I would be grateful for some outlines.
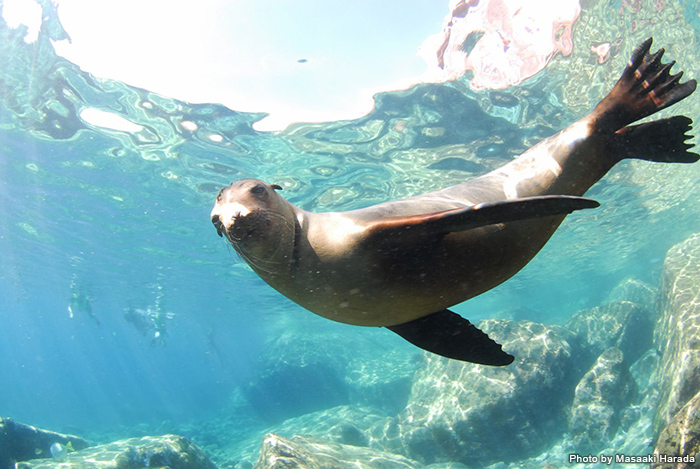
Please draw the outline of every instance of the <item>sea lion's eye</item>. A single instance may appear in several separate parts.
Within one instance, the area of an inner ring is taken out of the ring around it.
[[[258,185],[251,189],[251,193],[256,194],[260,194],[264,192],[265,190],[264,186]]]

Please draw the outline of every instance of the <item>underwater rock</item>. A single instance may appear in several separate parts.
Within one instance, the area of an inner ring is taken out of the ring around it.
[[[420,364],[422,352],[415,348],[405,347],[401,344],[398,348],[389,350],[385,353],[355,359],[349,364],[345,379],[348,384],[350,400],[353,404],[370,407],[389,415],[396,415],[406,406],[415,374]]]
[[[369,446],[369,437],[366,431],[378,422],[386,419],[367,408],[350,405],[332,408],[295,418],[278,425],[267,432],[291,437],[295,434],[302,434],[309,437],[318,437],[332,442],[355,446]]]
[[[371,444],[368,429],[386,420],[388,418],[374,412],[370,409],[353,405],[346,405],[320,411],[290,419],[286,421],[255,432],[247,437],[236,440],[232,440],[228,449],[229,457],[245,463],[250,463],[251,467],[258,457],[261,442],[267,434],[272,433],[288,438],[300,434],[306,437],[321,438],[329,442],[361,447],[367,447]]]
[[[133,469],[149,467],[153,468],[190,469],[217,469],[201,449],[185,437],[174,435],[164,435],[126,439],[103,445],[95,446],[68,454],[67,459],[59,466],[67,468],[79,468],[98,467],[104,469],[128,468]],[[16,464],[16,469],[56,469],[57,463],[52,460],[32,460]]]
[[[446,463],[439,463],[431,464],[427,466],[425,466],[425,469],[470,469],[469,467],[460,463],[450,462]]]
[[[659,370],[659,379],[661,387],[661,395],[655,419],[657,431],[670,423],[676,413],[700,391],[700,314],[700,232],[674,246],[667,253],[662,274],[660,311],[662,315],[655,331],[655,344],[662,354]]]
[[[636,362],[631,365],[629,369],[635,381],[637,388],[640,392],[641,395],[648,396],[652,391],[658,387],[656,378],[661,357],[660,353],[655,349],[650,349],[641,356]]]
[[[264,438],[259,458],[254,469],[290,469],[294,468],[315,469],[327,468],[340,469],[356,469],[360,467],[370,467],[376,469],[422,469],[422,465],[405,457],[372,449],[330,442],[315,438],[302,436],[295,436],[289,439],[270,433]]]
[[[655,287],[635,278],[628,278],[615,287],[608,296],[608,302],[628,301],[634,303],[650,310],[655,310],[658,293],[658,288]]]
[[[394,419],[388,419],[371,429],[371,446],[402,454],[426,464],[454,461],[473,466],[487,465],[499,461],[513,461],[533,456],[562,434],[561,422],[563,410],[573,392],[576,378],[572,378],[573,362],[571,348],[567,340],[568,333],[563,328],[524,321],[518,322],[491,319],[480,322],[479,327],[517,358],[515,363],[508,367],[496,368],[461,362],[427,354],[424,363],[416,376],[407,408]]]
[[[674,415],[671,421],[661,433],[658,439],[656,448],[654,452],[658,455],[681,456],[693,456],[697,459],[700,454],[700,393],[698,393],[678,412]],[[696,467],[695,464],[669,463],[665,464],[659,463],[651,465],[653,468],[666,469],[683,469],[687,467]]]
[[[627,301],[618,301],[579,311],[564,326],[575,334],[578,343],[592,360],[610,347],[616,347],[620,349],[628,362],[632,363],[638,359],[641,355],[652,347],[653,343],[654,318],[650,310],[637,304]]]
[[[295,417],[338,406],[350,404],[371,407],[383,413],[395,415],[405,407],[415,373],[420,363],[421,351],[407,345],[402,339],[382,330],[370,331],[350,331],[342,335],[332,333],[316,334],[287,332],[268,343],[258,362],[257,373],[250,382],[242,387],[241,391],[248,404],[265,425],[275,424]],[[372,333],[381,334],[384,343],[390,343],[384,348],[378,348]]]
[[[41,458],[52,458],[50,448],[52,444],[59,443],[65,446],[69,444],[77,451],[89,447],[88,442],[82,438],[72,435],[63,434],[41,429],[15,421],[11,418],[0,417],[0,469],[14,467],[15,462]]]
[[[629,373],[635,381],[636,394],[624,403],[625,407],[619,412],[619,425],[616,435],[609,445],[606,454],[613,452],[621,454],[634,455],[653,454],[655,437],[653,421],[659,397],[659,390],[656,378],[660,356],[656,350],[651,349],[629,367]]]
[[[306,335],[286,333],[267,344],[258,365],[259,372],[252,382],[242,389],[245,396],[257,414],[269,423],[279,422],[297,416],[348,403],[348,388],[345,379],[345,370],[353,352],[345,348],[334,346],[337,342],[333,335]]]
[[[623,353],[619,348],[611,347],[601,354],[594,365],[583,377],[576,388],[569,421],[569,429],[574,444],[578,452],[582,454],[592,454],[604,448],[611,442],[620,423],[621,411],[635,390],[636,385],[624,361]]]

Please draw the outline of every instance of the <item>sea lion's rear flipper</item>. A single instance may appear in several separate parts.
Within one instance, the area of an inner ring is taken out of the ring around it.
[[[695,89],[697,84],[695,80],[690,80],[684,83],[680,83],[683,72],[673,75],[669,72],[675,62],[664,64],[660,61],[665,51],[661,49],[653,54],[649,53],[653,39],[649,38],[635,49],[621,77],[608,95],[597,105],[592,114],[595,118],[594,124],[597,131],[605,133],[613,133],[631,123],[644,118],[656,112],[672,105],[690,95]]]
[[[693,163],[700,159],[699,154],[688,151],[693,145],[685,142],[693,137],[687,134],[691,129],[692,120],[684,116],[675,116],[670,118],[662,119],[637,125],[626,127],[616,133],[613,143],[616,147],[614,152],[620,159],[629,158],[640,159],[657,162],[686,163]]]
[[[410,322],[394,326],[386,327],[416,346],[433,353],[449,358],[474,363],[493,366],[503,366],[511,364],[514,360],[513,356],[503,351],[501,346],[467,320],[449,310],[443,310]]]
[[[591,199],[573,196],[549,195],[482,203],[470,207],[412,216],[389,217],[372,222],[366,229],[369,233],[368,240],[375,236],[381,236],[386,240],[398,235],[402,242],[406,240],[406,236],[431,236],[466,230],[489,225],[543,217],[569,214],[575,210],[598,207],[599,203]]]

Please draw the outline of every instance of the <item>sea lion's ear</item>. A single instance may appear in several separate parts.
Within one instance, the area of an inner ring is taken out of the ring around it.
[[[282,190],[284,189],[280,186],[276,184],[274,184],[270,186],[275,190]]]

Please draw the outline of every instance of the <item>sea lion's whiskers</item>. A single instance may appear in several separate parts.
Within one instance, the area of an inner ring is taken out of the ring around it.
[[[284,269],[279,267],[287,264],[273,259],[265,259],[246,252],[242,249],[238,248],[237,251],[242,258],[252,267],[254,267],[256,271],[263,272],[267,274],[280,274],[284,272]]]
[[[285,247],[284,236],[278,237],[278,242],[270,246],[270,249],[265,253],[265,257],[253,254],[250,250],[246,250],[246,238],[253,237],[256,230],[269,230],[273,225],[273,221],[276,221],[278,229],[286,231],[287,236],[294,236],[294,225],[281,215],[273,212],[254,211],[245,217],[255,222],[256,228],[250,231],[245,236],[236,236],[234,232],[237,220],[235,221],[231,232],[227,237],[230,243],[241,258],[257,270],[269,274],[280,274],[286,271],[284,266],[288,266],[288,263],[278,259],[285,258],[279,255],[280,251]]]
[[[227,237],[224,241],[227,246],[227,251],[228,249],[229,253],[233,252],[233,254],[237,259],[239,261],[245,261],[238,251],[234,249]]]

